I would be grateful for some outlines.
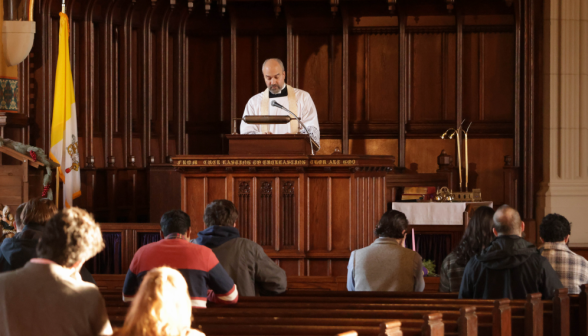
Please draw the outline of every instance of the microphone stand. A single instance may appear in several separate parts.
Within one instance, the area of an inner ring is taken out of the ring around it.
[[[311,154],[315,156],[311,135],[304,123],[302,122],[298,116],[286,108],[282,105],[278,103],[274,100],[271,104],[273,106],[281,109],[287,112],[293,116],[305,130],[309,136],[309,140],[311,148]]]

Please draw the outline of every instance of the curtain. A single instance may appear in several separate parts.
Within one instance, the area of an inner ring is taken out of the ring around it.
[[[106,248],[93,258],[87,261],[85,265],[92,274],[121,274],[121,233],[117,232],[112,233],[110,232],[103,232],[102,234],[105,247]]]
[[[141,232],[137,233],[137,240],[138,244],[137,248],[139,248],[150,243],[156,242],[160,240],[161,239],[160,234],[159,232]]]
[[[433,260],[435,263],[435,273],[439,274],[439,271],[442,263],[445,258],[451,251],[451,235],[447,234],[415,234],[415,239],[416,251],[421,256],[423,260]],[[407,234],[405,243],[407,248],[412,249],[412,233]]]

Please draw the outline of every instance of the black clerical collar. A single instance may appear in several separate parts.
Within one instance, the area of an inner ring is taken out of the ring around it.
[[[287,97],[288,96],[287,85],[285,84],[283,89],[282,89],[280,93],[276,94],[272,94],[270,90],[269,94],[269,98]]]

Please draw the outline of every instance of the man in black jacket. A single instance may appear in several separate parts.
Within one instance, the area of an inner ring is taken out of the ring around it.
[[[240,237],[239,230],[235,227],[238,213],[233,203],[227,200],[216,200],[206,206],[204,220],[207,229],[198,233],[198,238],[191,241],[208,247],[214,252],[220,263],[234,281],[239,291],[239,296],[272,295],[276,295],[285,291],[287,287],[287,280],[285,272],[268,257],[261,246],[248,239]]]
[[[525,227],[518,212],[506,205],[499,208],[494,215],[494,226],[493,231],[496,238],[480,255],[476,256],[469,261],[465,269],[458,298],[498,299],[502,298],[517,299],[525,299],[527,294],[541,292],[543,300],[552,299],[555,289],[564,288],[559,278],[547,259],[541,256],[536,247],[521,237]]]

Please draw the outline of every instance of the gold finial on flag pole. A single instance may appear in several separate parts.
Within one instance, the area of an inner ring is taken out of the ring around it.
[[[66,13],[65,0],[62,0],[62,13],[66,14],[64,13]]]

